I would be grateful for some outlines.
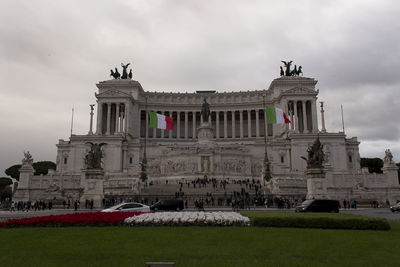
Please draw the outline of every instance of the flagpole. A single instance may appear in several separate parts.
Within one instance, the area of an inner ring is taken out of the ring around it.
[[[341,112],[342,122],[343,134],[345,134],[344,118],[343,113],[343,106],[341,103]]]
[[[148,121],[146,119],[148,115],[147,114],[148,110],[147,112],[147,97],[145,97],[145,131],[144,135],[145,133],[144,146],[144,158],[146,155],[146,151],[147,139]]]
[[[140,180],[141,178],[142,182],[146,182],[147,180],[147,161],[146,154],[147,138],[147,134],[148,122],[146,118],[147,118],[147,97],[145,97],[145,129],[144,148],[143,159],[142,157],[141,167]]]
[[[272,177],[271,174],[270,167],[270,163],[268,159],[267,150],[267,137],[266,139],[267,133],[267,123],[266,112],[265,99],[265,95],[263,95],[263,101],[264,119],[265,123],[264,142],[264,147],[265,151],[264,156],[264,174],[263,179],[264,187],[265,189],[265,181],[270,181]]]
[[[71,126],[71,132],[70,133],[72,137],[73,129],[73,123],[74,113],[74,109],[72,106],[72,111]]]

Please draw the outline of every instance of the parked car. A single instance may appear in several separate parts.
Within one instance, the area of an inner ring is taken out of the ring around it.
[[[163,210],[174,211],[179,211],[184,209],[184,204],[183,200],[171,199],[167,199],[169,200],[161,200],[157,202],[149,208],[153,211]]]
[[[309,200],[305,200],[301,205],[296,207],[295,212],[339,212],[340,203],[336,200],[316,199],[311,199]]]
[[[400,202],[399,202],[393,206],[390,207],[390,208],[392,212],[399,211],[400,213]]]
[[[101,211],[104,212],[120,212],[118,211],[125,212],[150,212],[150,207],[146,205],[139,203],[132,202],[128,202],[126,203],[122,203],[103,210]]]

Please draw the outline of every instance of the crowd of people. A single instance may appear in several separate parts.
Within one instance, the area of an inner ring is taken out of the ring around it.
[[[24,211],[28,212],[30,210],[38,211],[43,210],[49,209],[50,210],[52,209],[53,205],[52,201],[50,200],[47,202],[40,200],[39,201],[35,201],[33,202],[29,201],[23,202],[25,201],[19,201],[17,202],[11,201],[10,206],[10,210],[11,212],[16,211]]]

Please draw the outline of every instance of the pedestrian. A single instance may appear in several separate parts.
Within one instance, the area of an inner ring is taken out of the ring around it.
[[[77,211],[78,207],[78,203],[76,199],[74,203],[74,210]]]
[[[10,210],[10,212],[14,212],[13,211],[15,212],[15,204],[13,200],[11,203]]]

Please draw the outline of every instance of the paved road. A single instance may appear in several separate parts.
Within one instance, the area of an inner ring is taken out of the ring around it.
[[[400,222],[400,212],[393,212],[388,208],[375,208],[377,209],[371,208],[361,208],[359,209],[355,209],[345,210],[341,209],[340,212],[343,213],[349,213],[357,215],[361,215],[371,217],[376,217],[385,218],[389,221],[396,222]]]
[[[51,210],[37,211],[32,211],[26,212],[20,211],[12,212],[8,211],[0,210],[0,221],[4,221],[9,219],[20,218],[36,217],[40,216],[57,215],[70,213],[98,211],[99,210],[88,210],[82,209],[75,211],[72,209],[55,209]],[[400,212],[393,213],[387,208],[379,208],[375,209],[371,208],[360,208],[358,209],[351,209],[349,210],[345,209],[341,209],[339,213],[347,213],[372,217],[376,217],[385,218],[389,221],[396,222],[400,222]],[[294,212],[294,209],[281,209],[267,208],[269,209],[261,208],[251,209],[251,211],[263,212],[267,211],[282,212]],[[214,211],[218,210],[225,211],[232,210],[229,208],[206,208],[207,211]]]

